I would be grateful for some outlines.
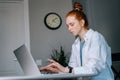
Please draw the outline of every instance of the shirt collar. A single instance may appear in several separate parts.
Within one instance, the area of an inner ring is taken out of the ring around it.
[[[86,42],[91,36],[93,34],[93,30],[91,29],[89,29],[83,37]]]
[[[86,43],[86,41],[88,41],[93,34],[94,31],[91,29],[89,29],[83,37]],[[79,37],[77,37],[74,43],[75,44],[80,43],[80,41]]]

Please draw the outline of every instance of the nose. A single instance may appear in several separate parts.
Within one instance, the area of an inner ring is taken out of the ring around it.
[[[72,27],[70,26],[68,26],[68,30],[71,31]]]

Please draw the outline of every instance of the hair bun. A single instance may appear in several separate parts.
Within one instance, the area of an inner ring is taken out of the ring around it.
[[[75,2],[74,5],[74,10],[82,11],[83,9],[83,8],[82,4],[81,4],[77,2]]]

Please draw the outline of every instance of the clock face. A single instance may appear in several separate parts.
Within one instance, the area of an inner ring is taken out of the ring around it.
[[[48,13],[45,17],[45,21],[44,19],[45,24],[48,28],[53,30],[58,29],[61,25],[62,21],[60,16],[56,13]]]

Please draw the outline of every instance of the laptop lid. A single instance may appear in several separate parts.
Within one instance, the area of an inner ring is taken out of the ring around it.
[[[18,48],[15,50],[14,49],[14,53],[23,71],[25,75],[40,75],[40,72],[33,58],[31,53],[30,53],[24,43],[23,45]]]

